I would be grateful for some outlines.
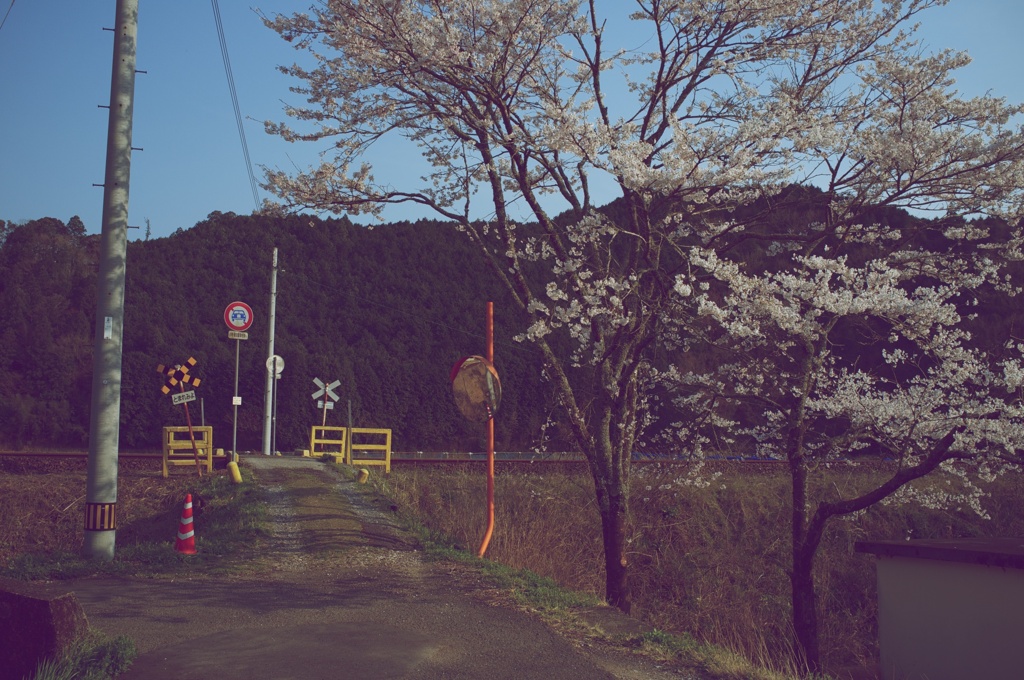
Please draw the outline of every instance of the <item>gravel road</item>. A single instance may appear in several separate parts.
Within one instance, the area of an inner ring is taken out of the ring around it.
[[[467,565],[424,560],[415,540],[398,525],[388,508],[330,466],[307,458],[247,456],[239,463],[244,476],[255,470],[268,493],[274,535],[271,547],[235,575],[189,579],[85,579],[64,584],[76,593],[92,625],[112,635],[127,634],[135,639],[140,655],[122,679],[258,680],[379,679],[545,679],[702,680],[696,672],[669,668],[598,643],[564,638],[533,616],[514,607]],[[598,613],[605,629],[637,625],[611,610]]]

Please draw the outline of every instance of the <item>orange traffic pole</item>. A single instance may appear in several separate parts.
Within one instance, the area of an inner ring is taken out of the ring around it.
[[[477,557],[483,557],[486,551],[493,533],[495,508],[494,497],[494,416],[493,412],[489,407],[489,417],[487,423],[487,528]],[[486,309],[486,325],[487,361],[493,366],[493,302],[488,301]]]

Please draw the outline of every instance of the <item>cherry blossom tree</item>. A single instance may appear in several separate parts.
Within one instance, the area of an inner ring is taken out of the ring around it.
[[[707,337],[721,354],[711,370],[680,372],[671,368],[665,375],[681,393],[680,402],[703,420],[720,415],[713,427],[684,428],[689,435],[706,436],[711,429],[724,428],[727,438],[750,440],[758,456],[787,461],[792,481],[791,570],[793,621],[803,659],[811,669],[820,667],[816,596],[813,573],[815,555],[830,519],[858,513],[881,501],[916,501],[933,508],[966,507],[984,515],[977,479],[986,480],[1017,466],[1024,443],[1024,413],[1018,396],[1022,379],[1021,344],[1015,341],[989,352],[977,346],[966,327],[980,292],[1006,291],[1005,269],[997,263],[1001,256],[985,248],[1004,246],[982,230],[940,227],[929,249],[922,238],[895,231],[888,235],[897,242],[862,259],[852,255],[827,256],[831,250],[856,251],[854,239],[819,248],[827,254],[793,254],[777,272],[746,274],[742,264],[722,259],[711,250],[693,256],[694,268],[707,274],[708,291],[697,294]],[[833,483],[852,463],[886,460],[878,475],[861,475],[842,487]],[[944,473],[945,483],[916,488],[911,483],[938,470]]]
[[[1002,344],[983,343],[973,331],[998,321],[979,312],[979,300],[1006,309],[1021,291],[1022,134],[1009,123],[1022,109],[991,97],[964,100],[953,89],[952,71],[966,62],[966,56],[947,52],[928,56],[898,50],[857,71],[858,79],[834,90],[828,115],[790,139],[821,192],[798,192],[811,214],[785,224],[774,218],[769,200],[744,217],[724,214],[715,224],[719,234],[709,235],[708,223],[679,215],[680,231],[691,237],[684,270],[675,277],[679,308],[662,321],[662,338],[679,349],[704,346],[704,366],[673,365],[657,378],[676,392],[676,402],[686,414],[675,432],[697,452],[714,437],[749,445],[759,456],[787,461],[791,478],[791,580],[794,629],[802,662],[813,672],[822,667],[813,561],[830,520],[862,512],[876,503],[915,501],[934,508],[968,507],[983,515],[981,482],[1018,467],[1024,447],[1024,413],[1020,400],[1023,344],[1008,333]],[[834,483],[836,471],[852,460],[889,461],[884,474],[841,489]],[[912,483],[935,472],[943,472],[943,483],[917,487]],[[896,206],[921,213],[923,218],[888,209]]]
[[[913,42],[912,17],[944,0],[635,0],[328,0],[299,15],[265,17],[266,23],[313,60],[285,67],[306,103],[287,107],[292,123],[267,122],[268,131],[291,141],[329,142],[321,166],[297,173],[268,169],[266,186],[288,207],[376,215],[388,204],[415,203],[455,222],[485,252],[531,320],[522,337],[539,345],[566,420],[589,463],[602,519],[608,602],[628,611],[628,522],[630,459],[635,441],[650,423],[649,396],[653,380],[670,377],[682,388],[694,382],[686,373],[655,370],[652,348],[666,342],[680,348],[711,341],[737,352],[748,344],[792,334],[774,356],[763,350],[716,372],[720,395],[756,390],[759,373],[789,365],[789,373],[761,377],[781,390],[785,375],[825,375],[848,395],[859,385],[855,372],[822,353],[830,339],[814,326],[843,315],[827,299],[854,295],[866,309],[884,304],[856,287],[887,280],[888,314],[905,313],[910,336],[941,329],[944,343],[927,351],[967,364],[970,352],[948,302],[971,285],[996,285],[996,272],[983,255],[1016,252],[968,230],[945,238],[965,253],[914,255],[923,245],[872,217],[879,206],[1016,218],[1020,199],[1022,136],[1008,122],[1020,110],[995,97],[958,98],[950,74],[968,58],[952,51],[929,54]],[[428,164],[423,176],[378,178],[364,159],[378,141],[404,138]],[[949,411],[963,420],[932,438],[938,449],[962,451],[976,421],[999,428],[993,405],[978,395]],[[784,188],[796,182],[821,188],[821,217],[811,225],[787,222],[794,206]],[[819,527],[799,495],[801,463],[794,471],[794,535],[806,551]],[[809,459],[800,420],[767,408],[758,433],[775,427],[796,439],[797,460]],[[797,629],[813,624],[813,601],[794,596]],[[771,274],[744,260],[753,252],[781,258],[782,268]],[[879,388],[860,397],[867,422],[885,399]],[[917,295],[946,314],[940,321],[920,318]],[[744,327],[748,307],[760,298],[766,321]],[[895,339],[888,358],[899,366],[915,357]],[[816,642],[800,633],[809,666],[817,665]],[[936,282],[915,279],[909,271],[942,273]],[[907,384],[907,400],[928,390]],[[972,283],[949,280],[958,267]],[[679,427],[699,435],[697,420]],[[820,398],[809,388],[801,405]]]

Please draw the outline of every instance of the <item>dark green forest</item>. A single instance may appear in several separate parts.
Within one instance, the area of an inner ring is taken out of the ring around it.
[[[185,424],[184,410],[160,391],[165,379],[156,368],[197,358],[193,374],[202,380],[190,409],[194,422],[213,426],[215,447],[231,448],[236,341],[229,338],[223,310],[236,299],[250,305],[255,313],[248,340],[240,341],[238,450],[255,452],[263,447],[272,251],[279,248],[274,352],[285,360],[278,386],[276,441],[278,451],[307,448],[310,428],[323,422],[313,395],[315,379],[340,382],[338,404],[327,416],[327,425],[345,425],[350,401],[354,426],[391,428],[396,451],[484,451],[484,427],[464,420],[455,407],[449,384],[450,367],[462,356],[485,353],[485,302],[495,302],[495,361],[504,391],[495,427],[498,450],[526,450],[544,444],[548,450],[575,450],[570,432],[561,429],[551,390],[543,380],[541,353],[531,345],[513,340],[529,326],[479,250],[450,223],[423,220],[367,227],[346,220],[308,216],[239,215],[215,212],[193,227],[164,238],[130,241],[127,254],[120,432],[121,450],[158,450],[163,426]],[[15,225],[0,220],[0,448],[87,448],[95,325],[98,235],[89,235],[78,216],[66,222],[50,217]],[[1023,336],[1024,312],[1015,299],[976,290],[966,324],[975,342],[996,353],[1005,341]],[[824,208],[817,190],[793,187],[787,193],[788,209],[776,212],[773,219],[807,224],[820,219]],[[881,365],[870,339],[878,329],[849,327],[839,351],[852,361]],[[638,445],[657,450],[658,430],[678,417],[655,395],[651,425]],[[754,269],[771,270],[783,265],[751,240],[732,255]],[[656,364],[714,362],[714,350],[691,348],[686,358],[652,346],[650,360]],[[927,221],[887,207],[872,216],[880,222],[928,235]],[[754,204],[737,208],[736,215],[762,209]],[[604,208],[614,219],[615,203]],[[540,266],[528,275],[545,276]]]
[[[215,447],[231,448],[236,340],[229,339],[223,311],[234,300],[246,302],[254,311],[248,340],[240,341],[238,450],[261,450],[264,419],[272,253],[278,247],[275,353],[286,363],[277,387],[277,450],[308,448],[309,429],[324,417],[311,396],[317,388],[312,379],[341,382],[338,404],[327,415],[327,425],[344,425],[350,400],[354,426],[391,428],[396,451],[484,451],[484,428],[461,418],[450,394],[449,370],[460,356],[485,353],[485,302],[494,301],[495,363],[502,379],[503,397],[496,428],[497,448],[508,450],[532,446],[550,407],[537,350],[512,340],[525,324],[478,251],[450,225],[438,222],[394,223],[370,229],[347,221],[306,216],[274,217],[213,213],[204,221],[169,237],[128,243],[123,346],[120,449],[159,450],[162,426],[186,424],[184,410],[159,390],[165,381],[156,366],[180,364],[192,355],[198,362],[192,373],[202,379],[190,411],[193,421],[213,425]],[[0,225],[0,448],[49,447],[84,448],[88,446],[99,236],[89,236],[79,218],[67,222],[48,217],[18,225]]]

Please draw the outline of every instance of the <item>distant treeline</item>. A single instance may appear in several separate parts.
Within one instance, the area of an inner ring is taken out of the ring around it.
[[[128,243],[122,371],[120,448],[127,450],[159,448],[162,426],[186,424],[183,409],[160,391],[165,378],[157,373],[157,364],[173,365],[195,356],[201,402],[190,404],[192,419],[214,426],[215,447],[231,448],[236,341],[228,339],[223,310],[236,299],[252,306],[255,320],[240,348],[238,430],[238,450],[260,450],[264,425],[272,251],[279,248],[274,352],[286,363],[277,387],[276,438],[278,451],[307,448],[310,428],[324,418],[311,395],[317,388],[312,379],[341,382],[338,402],[327,416],[327,425],[345,425],[349,400],[355,426],[391,428],[397,450],[484,450],[484,429],[461,418],[450,395],[449,370],[460,356],[485,353],[485,302],[494,301],[495,358],[504,390],[496,431],[499,450],[532,446],[550,409],[549,389],[542,383],[540,352],[511,338],[524,329],[524,319],[481,255],[453,226],[438,222],[394,223],[369,229],[339,218],[243,216],[216,212],[189,230],[180,230],[170,237]],[[50,217],[18,225],[0,223],[0,448],[33,446],[84,447],[88,446],[99,236],[87,236],[81,220],[74,216],[67,224]]]
[[[158,450],[163,426],[185,424],[184,411],[159,390],[165,380],[155,369],[196,357],[200,401],[190,405],[194,421],[214,426],[215,447],[231,448],[236,341],[228,339],[223,310],[233,301],[247,302],[254,310],[254,322],[240,348],[238,450],[261,450],[264,425],[272,251],[279,250],[275,351],[286,363],[278,384],[276,440],[278,451],[307,448],[311,426],[322,423],[313,380],[340,381],[339,400],[327,417],[327,425],[345,425],[350,401],[354,426],[392,428],[396,450],[482,451],[485,445],[483,426],[465,421],[455,408],[449,385],[449,369],[461,356],[485,353],[485,302],[494,301],[495,360],[504,390],[496,428],[498,450],[525,450],[546,441],[549,450],[575,449],[570,433],[561,427],[550,387],[544,381],[542,355],[533,345],[513,340],[530,325],[477,248],[451,224],[437,221],[400,222],[368,228],[340,219],[295,216],[239,215],[215,212],[193,227],[163,238],[128,243],[122,373],[120,447],[126,450]],[[89,236],[77,215],[66,223],[49,217],[17,225],[0,220],[0,448],[88,446],[99,236]],[[974,341],[996,353],[1007,340],[1024,338],[1024,308],[983,289],[962,303]],[[821,194],[812,189],[791,186],[785,198],[791,209],[776,212],[776,219],[806,224],[822,218]],[[855,363],[881,364],[871,339],[879,330],[852,324],[836,351]],[[651,424],[638,446],[658,451],[659,432],[678,419],[668,403],[654,398]],[[653,345],[649,359],[657,365],[714,362],[714,349],[695,346],[684,356]],[[780,264],[753,241],[735,256],[753,269],[771,270]],[[921,219],[888,207],[873,217],[896,227]],[[569,338],[550,337],[554,347],[570,351]],[[737,208],[735,215],[760,209],[756,204]],[[545,276],[539,263],[527,275]],[[615,203],[604,208],[614,220]]]

